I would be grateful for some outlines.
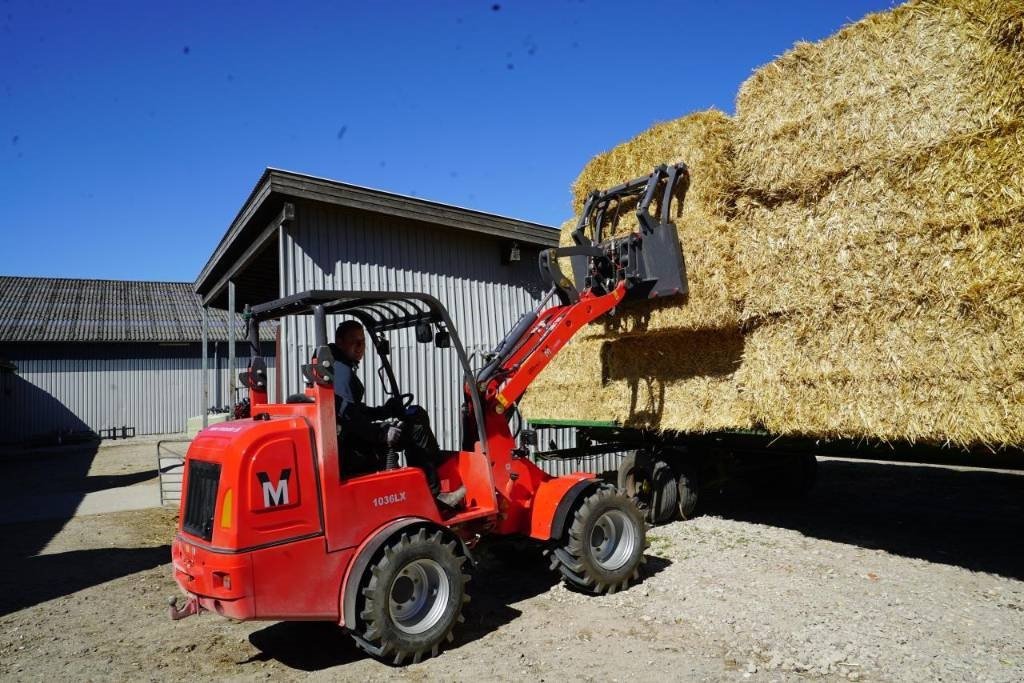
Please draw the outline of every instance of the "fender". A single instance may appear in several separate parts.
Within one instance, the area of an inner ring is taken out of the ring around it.
[[[531,520],[530,537],[539,540],[548,540],[560,537],[568,516],[574,505],[580,498],[601,485],[600,481],[589,474],[578,473],[550,479],[542,483],[536,491]]]
[[[447,540],[456,540],[461,551],[474,567],[476,562],[465,543],[448,528],[425,518],[417,517],[404,517],[392,521],[377,529],[357,549],[342,582],[340,590],[340,626],[351,628],[357,622],[356,605],[361,577],[382,547],[401,532],[412,527],[424,527],[430,530],[440,531]]]

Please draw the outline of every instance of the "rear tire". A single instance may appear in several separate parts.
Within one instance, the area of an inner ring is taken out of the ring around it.
[[[602,488],[587,496],[577,510],[560,546],[552,551],[552,567],[560,572],[566,584],[571,587],[595,594],[613,593],[626,588],[639,577],[639,569],[644,560],[643,551],[646,544],[646,526],[642,514],[633,501],[621,492],[608,488]]]
[[[693,518],[696,514],[696,510],[698,502],[698,484],[696,476],[687,470],[679,473],[677,480],[678,502],[678,508],[680,516],[683,520],[688,520]]]
[[[646,520],[652,524],[663,524],[673,520],[679,501],[679,492],[676,478],[670,466],[665,461],[653,459],[645,453],[632,451],[624,458],[618,470],[618,485],[641,509]]]
[[[456,541],[445,542],[441,531],[436,531],[428,538],[426,529],[422,528],[413,537],[404,532],[401,537],[388,543],[379,559],[367,568],[361,583],[364,600],[356,642],[360,648],[381,659],[400,665],[407,660],[417,663],[426,656],[436,656],[442,643],[453,639],[452,632],[456,624],[463,621],[461,613],[464,604],[470,600],[464,588],[469,577],[461,572],[466,558],[456,554]]]

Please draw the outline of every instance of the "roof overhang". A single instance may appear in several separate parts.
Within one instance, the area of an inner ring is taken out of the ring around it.
[[[277,273],[277,226],[294,218],[292,201],[308,200],[456,229],[469,231],[544,247],[558,246],[558,232],[553,227],[459,207],[278,169],[267,168],[195,281],[194,287],[205,305],[226,307],[228,281],[237,281],[242,272],[253,273]],[[263,300],[279,295],[276,275],[264,282],[245,282],[247,291],[258,292]]]

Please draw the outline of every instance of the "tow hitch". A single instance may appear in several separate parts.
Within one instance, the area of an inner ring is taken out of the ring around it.
[[[168,600],[170,618],[173,620],[179,620],[194,615],[198,614],[201,610],[198,599],[194,596],[189,596],[181,608],[177,608],[177,597],[170,597]]]

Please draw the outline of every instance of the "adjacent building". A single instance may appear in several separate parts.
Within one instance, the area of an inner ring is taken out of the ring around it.
[[[0,276],[0,443],[46,440],[84,434],[116,435],[185,432],[186,418],[203,413],[202,308],[190,282],[147,282]],[[223,311],[209,311],[208,400],[205,407],[234,405],[229,390],[227,314]],[[264,347],[272,367],[274,329],[263,330]],[[236,338],[245,339],[240,320]]]

